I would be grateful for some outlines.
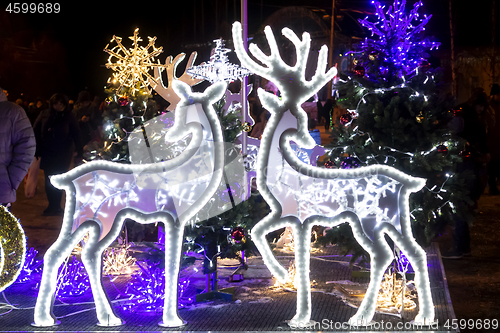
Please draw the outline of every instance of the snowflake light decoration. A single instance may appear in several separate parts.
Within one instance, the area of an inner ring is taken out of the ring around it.
[[[384,13],[385,5],[381,5],[379,1],[372,1],[376,9],[377,22],[372,22],[368,21],[368,17],[359,21],[361,25],[367,28],[373,35],[379,38],[373,39],[366,38],[361,44],[361,49],[369,50],[370,61],[378,57],[382,57],[380,70],[383,72],[387,70],[388,64],[392,64],[398,73],[403,75],[411,73],[422,64],[425,59],[425,51],[439,47],[440,43],[429,40],[428,38],[422,39],[420,33],[425,30],[425,26],[433,15],[424,15],[420,19],[419,8],[424,4],[420,1],[416,2],[411,12],[406,16],[405,12],[406,0],[395,0],[394,4]]]
[[[230,49],[224,48],[224,43],[223,39],[215,39],[216,47],[208,62],[207,63],[189,68],[186,72],[194,78],[206,80],[212,83],[220,81],[224,81],[231,82],[252,73],[247,69],[234,64],[230,63],[226,53],[230,52]]]
[[[148,72],[155,67],[165,67],[165,65],[160,64],[159,59],[157,63],[154,62],[156,57],[163,52],[163,48],[155,46],[156,37],[148,37],[149,43],[145,46],[138,45],[143,39],[138,36],[139,28],[134,30],[134,35],[129,38],[133,41],[132,48],[127,49],[122,43],[122,38],[114,35],[110,42],[116,42],[116,46],[110,49],[109,44],[105,47],[104,51],[110,55],[107,63],[106,68],[114,70],[113,77],[120,85],[117,89],[118,92],[123,87],[128,87],[132,89],[132,93],[144,89],[148,94],[150,93],[149,82],[155,82],[153,77]]]

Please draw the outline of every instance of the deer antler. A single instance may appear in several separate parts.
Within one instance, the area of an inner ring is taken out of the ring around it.
[[[204,80],[192,78],[186,71],[193,65],[197,55],[197,52],[192,52],[188,60],[185,71],[178,79],[175,74],[178,65],[185,57],[185,53],[181,53],[176,56],[172,62],[172,56],[168,56],[165,62],[165,69],[167,74],[168,86],[166,87],[163,82],[161,74],[162,69],[158,67],[154,67],[154,81],[150,83],[155,91],[167,101],[171,103],[166,110],[170,111],[174,111],[180,99],[174,91],[172,87],[172,82],[175,80],[179,80],[185,82],[190,86],[194,86]]]
[[[265,54],[254,44],[250,44],[249,49],[253,56],[264,65],[259,64],[250,57],[244,48],[240,22],[234,22],[232,31],[235,50],[243,66],[255,73],[273,82],[281,92],[282,99],[259,88],[258,95],[265,108],[272,112],[282,113],[288,110],[297,118],[297,137],[302,138],[300,143],[307,147],[312,147],[316,144],[308,132],[307,123],[307,115],[300,105],[313,95],[323,86],[336,75],[337,71],[334,66],[326,73],[328,47],[324,44],[320,51],[315,75],[308,82],[305,77],[305,71],[310,48],[310,35],[304,32],[301,40],[293,31],[287,28],[282,29],[282,34],[295,45],[297,57],[296,64],[292,67],[288,65],[281,59],[276,41],[271,29],[268,25],[264,30],[271,52],[269,56]]]
[[[249,50],[255,58],[265,65],[263,66],[252,60],[244,48],[241,31],[241,23],[235,22],[233,25],[233,39],[236,52],[243,66],[249,69],[255,73],[273,82],[278,87],[282,94],[285,105],[288,101],[300,104],[305,101],[336,75],[337,71],[335,67],[330,68],[326,73],[327,57],[328,49],[326,45],[321,46],[316,72],[311,80],[307,81],[305,77],[305,70],[309,53],[311,40],[310,35],[306,32],[303,33],[302,40],[289,28],[282,28],[282,34],[292,42],[296,49],[297,59],[296,64],[292,67],[286,64],[281,58],[276,41],[271,28],[268,25],[264,30],[271,52],[269,56],[265,54],[253,43],[249,45]]]

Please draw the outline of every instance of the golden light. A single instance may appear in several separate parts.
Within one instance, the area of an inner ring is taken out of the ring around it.
[[[105,250],[103,257],[103,270],[104,274],[109,275],[115,275],[130,274],[134,272],[136,267],[135,263],[136,259],[129,255],[128,251],[131,245],[127,245],[127,246],[119,248],[109,248]]]
[[[377,308],[380,310],[384,310],[388,311],[395,310],[399,313],[401,313],[401,309],[404,303],[404,310],[411,310],[415,308],[416,304],[413,299],[414,297],[411,293],[410,289],[406,285],[405,281],[401,279],[396,279],[395,273],[391,274],[385,274],[379,292],[377,300]]]
[[[148,37],[148,44],[145,46],[140,46],[138,43],[144,40],[138,36],[139,28],[136,28],[133,36],[129,37],[133,42],[131,48],[126,48],[122,43],[122,38],[114,35],[110,42],[115,42],[116,46],[109,48],[109,44],[105,47],[104,51],[110,55],[107,63],[106,68],[114,70],[113,78],[120,84],[116,91],[120,91],[124,87],[131,88],[132,93],[143,89],[149,94],[151,93],[149,86],[149,82],[155,82],[153,77],[148,72],[155,67],[165,67],[165,65],[160,64],[159,59],[157,63],[154,62],[156,57],[163,52],[163,48],[154,46],[157,37]]]

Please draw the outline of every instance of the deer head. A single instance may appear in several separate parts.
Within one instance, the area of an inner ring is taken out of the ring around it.
[[[298,136],[305,146],[314,146],[307,128],[307,113],[299,106],[312,96],[323,86],[337,74],[335,66],[326,71],[328,49],[325,45],[321,46],[315,75],[308,81],[305,77],[305,71],[311,43],[310,35],[305,31],[301,39],[289,28],[282,28],[282,34],[292,42],[296,49],[296,63],[293,67],[285,63],[280,56],[277,44],[271,28],[267,26],[264,30],[272,54],[267,55],[254,44],[250,44],[248,48],[250,52],[262,65],[253,60],[248,54],[244,47],[241,30],[241,23],[235,21],[232,31],[235,51],[243,66],[255,73],[273,82],[281,92],[282,99],[259,88],[258,94],[264,107],[272,113],[280,115],[288,110],[297,118]]]
[[[172,84],[176,79],[183,82],[190,86],[194,86],[204,80],[200,79],[195,79],[186,73],[187,69],[192,66],[197,56],[197,52],[192,52],[188,60],[184,73],[178,78],[175,75],[178,64],[185,58],[185,53],[181,53],[176,56],[172,62],[172,56],[168,56],[165,62],[165,69],[167,74],[168,86],[164,85],[161,73],[163,68],[157,67],[154,68],[154,80],[150,80],[150,84],[157,93],[170,103],[167,109],[169,111],[174,111],[181,98],[174,92]]]

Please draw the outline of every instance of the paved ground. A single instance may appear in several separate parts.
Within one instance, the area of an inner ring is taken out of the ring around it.
[[[237,283],[229,283],[225,279],[233,269],[220,267],[221,288],[232,286],[236,289],[232,302],[218,300],[192,304],[179,311],[181,316],[188,324],[181,329],[191,331],[290,331],[286,321],[293,317],[296,305],[296,293],[281,289],[277,290],[270,288],[274,283],[260,258],[249,258],[250,269],[245,274],[245,281]],[[160,329],[157,325],[161,318],[161,314],[132,311],[122,308],[127,300],[124,289],[131,276],[122,276],[112,281],[105,276],[104,285],[110,298],[114,304],[116,313],[127,322],[124,326],[109,328],[97,327],[90,291],[79,297],[57,299],[54,313],[61,322],[59,326],[48,328],[36,328],[29,326],[33,319],[33,308],[37,293],[35,281],[25,284],[16,284],[5,292],[5,299],[16,306],[15,310],[0,317],[0,331],[146,331],[156,331]],[[349,258],[337,255],[335,247],[330,247],[314,254],[311,263],[311,278],[317,282],[312,295],[313,310],[312,319],[318,323],[314,330],[334,331],[354,314],[356,309],[345,304],[339,296],[331,282],[347,280],[360,284],[368,282],[367,278],[351,277],[351,271],[359,268],[350,268],[348,264]],[[437,319],[442,323],[454,316],[447,298],[445,283],[436,246],[427,250],[431,284]],[[395,329],[398,324],[404,326],[396,331],[403,331],[416,314],[417,309],[403,313],[403,317],[383,314],[375,314],[374,321],[378,323],[389,323]],[[204,285],[204,277],[199,274],[192,277],[190,289],[195,289]],[[280,261],[286,265],[292,258],[291,254],[280,257]]]

